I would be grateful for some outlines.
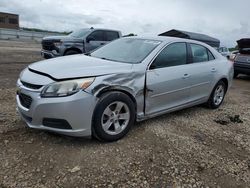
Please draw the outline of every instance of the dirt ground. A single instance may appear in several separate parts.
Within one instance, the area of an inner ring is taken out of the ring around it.
[[[209,110],[202,106],[195,107],[162,116],[136,124],[125,138],[113,143],[101,143],[95,140],[80,138],[73,138],[30,129],[21,121],[15,109],[15,83],[21,70],[30,63],[40,60],[40,43],[5,41],[0,40],[0,168],[0,187],[91,187],[220,187],[224,188],[237,187],[249,187],[250,183],[250,77],[242,76],[234,80],[233,87],[229,90],[223,105],[218,110]]]

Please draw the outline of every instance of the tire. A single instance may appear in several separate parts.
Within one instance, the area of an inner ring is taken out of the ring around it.
[[[120,139],[126,135],[135,121],[135,107],[134,103],[129,96],[121,92],[113,92],[102,95],[95,109],[92,124],[92,132],[94,137],[102,141],[109,142],[115,141]]]
[[[226,85],[223,81],[219,81],[214,88],[207,103],[207,106],[211,109],[216,109],[223,103],[224,99],[227,89]]]
[[[64,54],[65,56],[68,55],[73,55],[78,54],[80,53],[74,50],[70,50],[68,51]]]

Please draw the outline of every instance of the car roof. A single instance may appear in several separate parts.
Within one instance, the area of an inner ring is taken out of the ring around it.
[[[93,30],[99,30],[110,31],[121,32],[118,30],[110,29],[106,28],[88,28],[86,29]]]
[[[129,38],[135,38],[149,40],[156,40],[168,43],[175,42],[185,42],[199,44],[207,47],[212,48],[212,47],[202,42],[194,40],[182,38],[173,37],[161,36],[132,36]]]

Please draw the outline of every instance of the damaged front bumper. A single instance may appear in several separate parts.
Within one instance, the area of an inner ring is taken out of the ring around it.
[[[28,127],[36,129],[45,130],[55,132],[61,134],[72,136],[86,137],[91,136],[91,129],[92,117],[93,113],[96,103],[96,97],[88,93],[81,91],[73,95],[67,97],[49,98],[40,98],[40,92],[30,90],[19,84],[19,88],[16,97],[17,105],[17,109],[21,117],[26,123]]]

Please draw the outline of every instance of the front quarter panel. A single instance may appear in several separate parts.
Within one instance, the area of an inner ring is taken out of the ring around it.
[[[126,93],[133,97],[136,103],[137,115],[139,116],[143,116],[144,112],[143,113],[144,103],[144,91],[145,75],[145,71],[140,71],[135,69],[128,72],[119,73],[97,77],[91,87],[86,90],[87,92],[91,93],[96,96],[98,96],[103,93],[105,92],[116,91],[121,91]]]
[[[84,51],[84,47],[83,43],[84,45],[83,39],[74,39],[70,40],[67,40],[63,41],[63,45],[60,47],[60,51],[61,55],[65,55],[64,54],[67,49],[74,48],[80,50],[82,52]]]

